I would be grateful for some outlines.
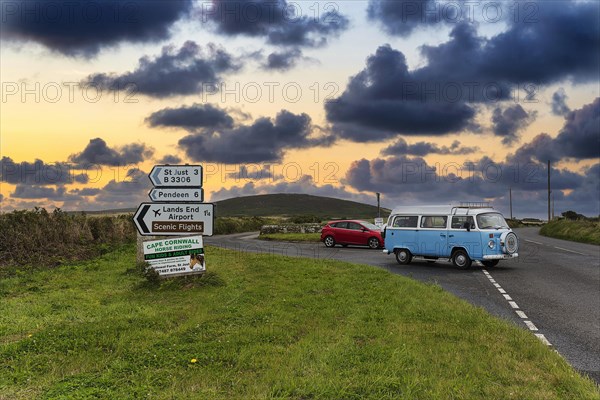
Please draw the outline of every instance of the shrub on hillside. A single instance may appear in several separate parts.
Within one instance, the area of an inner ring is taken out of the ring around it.
[[[36,208],[32,211],[23,210],[0,214],[0,265],[19,265],[52,266],[65,262],[92,258],[111,248],[124,243],[134,241],[136,237],[131,215],[89,217],[84,214],[69,214],[57,209],[50,213],[43,208]]]

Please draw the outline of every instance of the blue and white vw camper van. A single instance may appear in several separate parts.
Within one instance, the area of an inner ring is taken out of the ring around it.
[[[510,259],[518,257],[518,237],[509,227],[502,214],[485,203],[462,203],[458,205],[400,207],[393,210],[384,229],[385,247],[384,254],[395,254],[398,264],[409,264],[414,257],[419,257],[431,262],[440,259],[451,260],[457,268],[468,269],[474,260],[482,262],[485,267],[495,267],[500,260]]]

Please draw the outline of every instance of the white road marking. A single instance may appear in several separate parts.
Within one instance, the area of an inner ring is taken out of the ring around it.
[[[539,245],[543,245],[543,243],[531,240],[525,239],[523,239],[527,242],[529,242],[534,243]]]
[[[523,319],[527,319],[528,318],[526,314],[522,311],[520,310],[516,310],[517,315]]]
[[[490,282],[494,285],[508,302],[510,306],[514,309],[515,313],[520,317],[528,328],[530,331],[535,332],[539,330],[532,321],[528,319],[527,315],[521,310],[516,302],[512,300],[511,296],[494,280],[487,270],[483,269],[482,271],[486,276]],[[546,338],[543,334],[538,333],[534,333],[538,339],[542,341],[546,346],[553,346]]]
[[[548,341],[544,335],[539,333],[535,333],[535,336],[539,339],[545,344],[548,346],[552,346],[552,344]]]
[[[565,251],[572,253],[579,254],[577,255],[582,255],[586,256],[587,254],[582,253],[568,249],[566,249],[561,247],[555,246],[553,246],[554,248]]]
[[[537,327],[530,321],[529,320],[525,320],[524,322],[530,330],[534,331],[538,331]]]

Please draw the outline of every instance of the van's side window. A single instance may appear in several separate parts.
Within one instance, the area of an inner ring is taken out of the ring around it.
[[[418,216],[397,216],[394,221],[393,226],[393,227],[408,228],[417,228],[418,224]]]
[[[454,229],[465,229],[464,226],[465,222],[469,222],[470,224],[470,229],[475,229],[475,225],[474,218],[471,216],[454,216],[452,217],[451,228]]]
[[[421,228],[446,228],[447,221],[447,217],[445,216],[423,216],[421,219]]]

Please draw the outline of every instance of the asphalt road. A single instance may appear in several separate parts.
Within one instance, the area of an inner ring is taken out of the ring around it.
[[[483,307],[492,314],[510,321],[523,328],[529,330],[554,348],[579,371],[588,375],[600,384],[600,247],[544,237],[537,233],[540,228],[524,228],[515,230],[520,239],[519,258],[515,260],[501,261],[498,267],[486,269],[479,265],[474,265],[469,271],[456,270],[450,262],[441,261],[431,264],[424,261],[414,260],[410,265],[398,265],[393,255],[385,255],[379,250],[355,247],[327,249],[323,244],[269,242],[257,240],[257,233],[216,236],[204,239],[207,244],[228,248],[238,252],[256,252],[323,259],[334,259],[371,265],[425,282],[436,283],[445,289],[477,306]]]

